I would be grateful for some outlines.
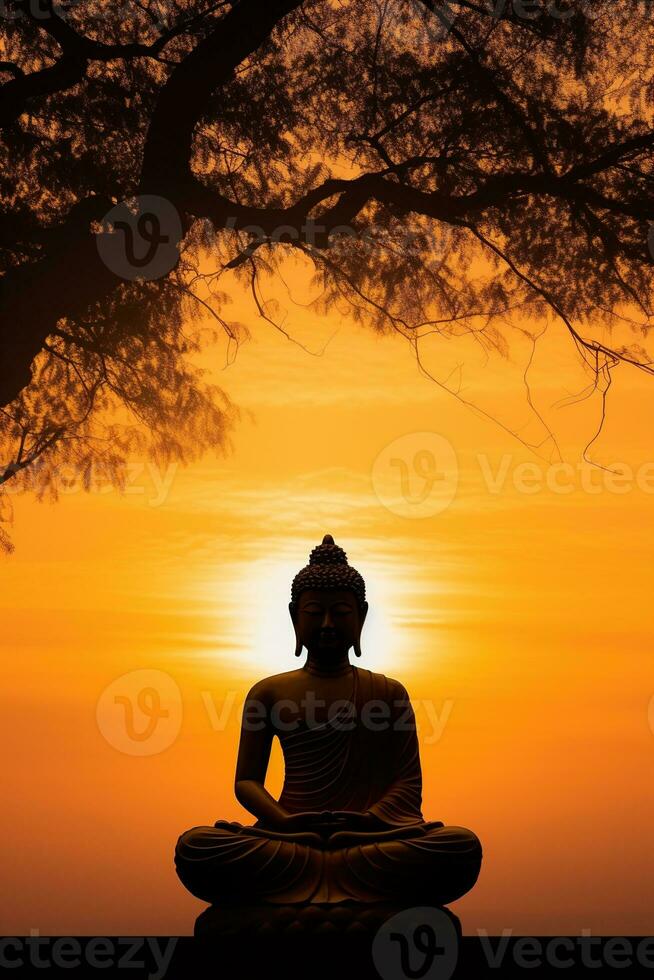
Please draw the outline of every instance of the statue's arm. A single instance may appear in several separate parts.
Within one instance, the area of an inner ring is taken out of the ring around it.
[[[266,789],[264,784],[275,730],[271,718],[271,709],[276,699],[275,693],[265,679],[253,687],[247,695],[243,710],[234,788],[236,797],[241,804],[267,828],[293,836],[298,832],[308,831],[318,842],[320,833],[329,833],[346,827],[345,821],[336,817],[329,811],[305,811],[290,814]]]
[[[390,745],[383,747],[384,763],[392,774],[384,793],[364,813],[336,810],[336,815],[347,819],[348,840],[383,839],[399,836],[402,829],[406,830],[413,827],[416,834],[418,826],[424,822],[421,809],[422,782],[415,716],[408,693],[400,682],[389,679],[391,687],[389,692],[391,736]],[[334,839],[345,842],[345,837],[340,834]]]
[[[288,816],[287,812],[272,796],[265,788],[265,778],[268,766],[274,732],[270,717],[270,690],[259,683],[251,689],[244,703],[234,787],[236,798],[252,815],[269,827],[281,827]]]
[[[368,810],[384,827],[406,826],[424,820],[421,810],[422,794],[422,778],[417,730],[415,715],[409,696],[404,686],[396,681],[393,686],[391,708],[392,744],[392,760],[393,780],[387,787],[384,793]]]

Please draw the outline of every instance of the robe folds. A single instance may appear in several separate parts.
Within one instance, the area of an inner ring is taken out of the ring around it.
[[[370,811],[378,817],[381,829],[364,834],[339,831],[326,838],[314,832],[283,833],[265,826],[262,820],[248,826],[235,821],[218,820],[213,826],[195,826],[180,836],[174,853],[178,877],[193,894],[209,902],[254,902],[268,904],[410,901],[441,905],[460,897],[474,885],[480,870],[482,851],[479,839],[469,830],[435,821],[425,822],[421,809],[422,781],[415,717],[406,689],[397,681],[352,664],[352,693],[323,724],[300,719],[276,729],[284,755],[285,777],[279,803],[288,812],[335,810]]]

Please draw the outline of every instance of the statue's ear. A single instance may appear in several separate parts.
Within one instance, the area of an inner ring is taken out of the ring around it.
[[[295,656],[297,657],[301,656],[303,645],[299,638],[297,632],[295,616],[295,608],[292,600],[288,605],[289,612],[292,620],[296,636]]]
[[[369,607],[367,602],[364,602],[360,612],[361,627],[365,621]]]

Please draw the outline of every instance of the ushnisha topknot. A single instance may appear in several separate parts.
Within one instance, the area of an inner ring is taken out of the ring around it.
[[[365,602],[365,581],[357,570],[348,563],[346,552],[340,546],[336,545],[331,534],[325,534],[322,543],[313,548],[309,557],[309,563],[293,579],[291,590],[291,601],[296,607],[300,593],[307,589],[331,588],[336,589],[350,589],[355,593],[360,610]]]

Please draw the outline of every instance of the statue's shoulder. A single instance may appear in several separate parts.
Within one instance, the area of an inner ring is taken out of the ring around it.
[[[410,702],[410,696],[404,684],[395,678],[387,677],[387,681],[389,685],[389,688],[392,692],[392,697],[395,702]]]
[[[274,691],[273,678],[271,677],[266,677],[259,680],[253,684],[247,694],[247,698],[256,700],[267,701]]]
[[[264,701],[270,701],[282,696],[284,692],[288,692],[290,684],[301,675],[301,670],[292,670],[275,674],[261,679],[253,685],[248,693],[247,697]]]
[[[382,691],[386,692],[389,697],[394,699],[399,698],[408,698],[408,693],[404,685],[397,679],[380,672],[375,672],[365,668],[356,668],[360,671],[365,670],[369,677],[370,682],[373,688],[381,693]]]
[[[386,675],[386,680],[389,686],[390,687],[397,691],[404,691],[406,690],[402,682],[395,678]]]

